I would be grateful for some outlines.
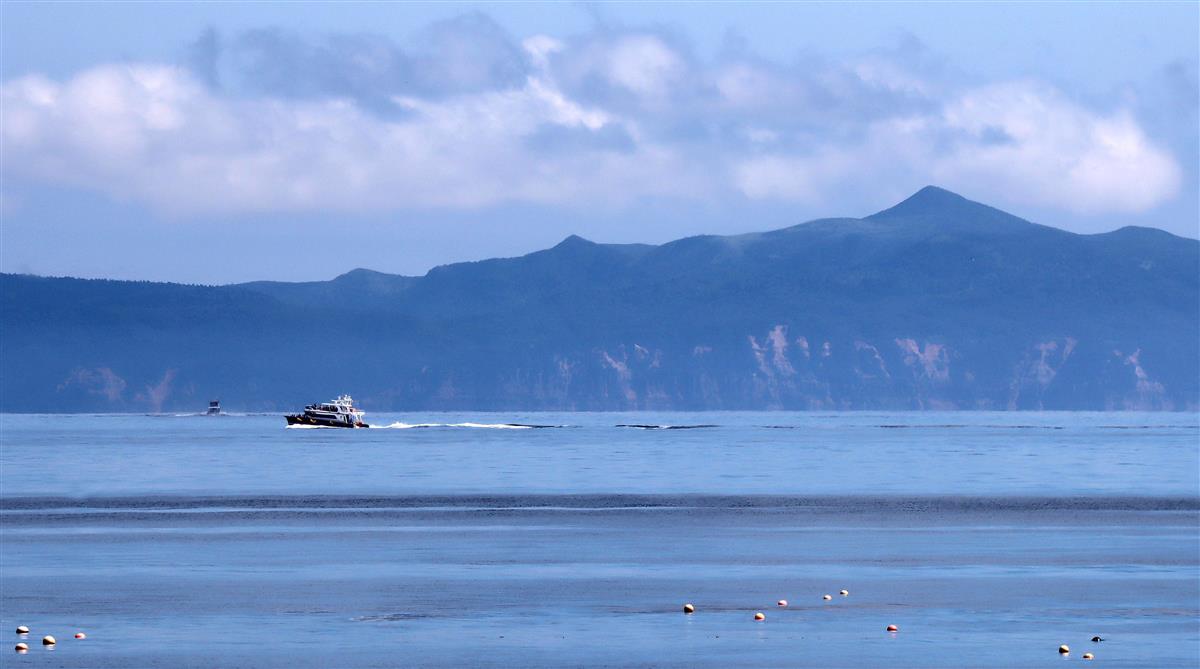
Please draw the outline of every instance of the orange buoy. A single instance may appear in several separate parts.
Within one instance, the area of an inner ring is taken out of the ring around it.
[[[29,627],[22,625],[16,628],[16,634],[29,634]]]
[[[1094,655],[1093,654],[1089,652],[1090,653],[1085,653],[1081,656],[1083,660],[1090,660],[1094,659]]]
[[[886,627],[886,631],[889,632],[898,632],[898,628],[895,624],[891,624]]]
[[[28,650],[28,646],[25,642],[21,642],[14,645],[14,650],[19,653],[26,653]]]
[[[760,612],[756,612],[754,615],[754,620],[757,621],[761,621],[765,620],[765,616],[764,614]]]
[[[86,638],[86,634],[82,632],[76,632],[74,636],[75,639],[84,639]]]
[[[52,636],[48,635],[43,637],[42,644],[47,646],[56,644],[56,639]]]
[[[842,596],[848,596],[849,592],[849,591],[845,589],[841,589],[839,594]]]
[[[777,603],[778,608],[779,607],[787,607],[788,603],[786,599],[779,599]]]
[[[1065,644],[1059,646],[1058,652],[1061,654],[1068,654],[1070,651],[1069,646]]]
[[[683,607],[683,612],[686,614],[691,614],[695,612],[695,607],[690,603],[685,603]]]
[[[827,601],[832,600],[832,595],[826,594],[822,596],[822,599]]]

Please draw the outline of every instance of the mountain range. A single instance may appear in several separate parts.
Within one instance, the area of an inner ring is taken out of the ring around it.
[[[349,391],[365,410],[642,410],[794,409],[1197,410],[1200,406],[1200,242],[1150,228],[1130,227],[1086,236],[1030,222],[931,185],[895,206],[865,218],[822,219],[766,233],[691,237],[656,246],[599,244],[572,235],[552,248],[519,257],[451,264],[414,278],[358,269],[326,282],[287,283],[267,281],[220,286],[0,275],[0,411],[34,412],[199,410],[212,398],[235,410],[284,411]]]

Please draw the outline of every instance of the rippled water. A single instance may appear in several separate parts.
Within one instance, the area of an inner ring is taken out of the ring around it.
[[[32,627],[30,653],[4,656],[5,665],[128,666],[781,666],[854,667],[1042,666],[1063,661],[1056,650],[1062,642],[1110,667],[1194,667],[1200,665],[1200,420],[1194,414],[792,414],[788,413],[616,414],[369,414],[368,419],[391,430],[285,429],[279,416],[0,416],[0,625]],[[61,639],[52,651],[36,642],[47,632]],[[693,616],[679,612],[684,601],[697,605]]]
[[[885,494],[1194,495],[1200,486],[1200,428],[1195,414],[855,413],[833,414],[751,413],[657,414],[540,413],[536,414],[371,414],[371,423],[400,429],[285,429],[281,416],[3,416],[3,495],[86,495],[300,493],[403,494],[440,492],[549,493]]]

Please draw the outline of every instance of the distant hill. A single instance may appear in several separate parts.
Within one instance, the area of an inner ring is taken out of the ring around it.
[[[1030,222],[929,186],[896,206],[863,219],[824,219],[761,234],[691,237],[659,246],[598,244],[573,236],[552,248],[521,257],[441,266],[420,278],[357,270],[323,283],[258,282],[215,287],[0,274],[0,409],[7,411],[103,411],[198,410],[215,397],[232,409],[281,411],[350,391],[367,411],[453,409],[1094,409],[1198,410],[1200,401],[1200,243],[1153,229],[1129,227],[1105,234],[1080,235]]]

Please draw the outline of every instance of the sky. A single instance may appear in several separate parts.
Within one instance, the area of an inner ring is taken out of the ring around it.
[[[46,3],[0,2],[0,271],[217,284],[263,279],[325,280],[357,267],[416,276],[441,264],[529,253],[576,233],[593,241],[659,243],[695,234],[733,234],[779,228],[820,217],[868,215],[931,183],[1037,222],[1089,235],[1138,224],[1193,238],[1200,234],[1199,2],[849,3],[398,3],[380,2]]]

